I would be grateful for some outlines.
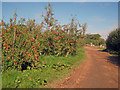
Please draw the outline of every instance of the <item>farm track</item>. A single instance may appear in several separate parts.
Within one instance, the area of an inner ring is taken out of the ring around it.
[[[85,47],[85,52],[87,55],[87,60],[84,61],[84,63],[74,70],[75,71],[71,73],[70,77],[67,77],[67,78],[63,80],[58,82],[51,85],[54,88],[118,88],[118,66],[119,68],[118,61],[118,57],[113,55],[108,54],[107,52],[103,52],[102,50],[93,48],[94,47]]]

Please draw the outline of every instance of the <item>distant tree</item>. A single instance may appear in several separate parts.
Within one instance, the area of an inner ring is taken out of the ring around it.
[[[99,40],[100,37],[102,37],[98,34],[88,34],[87,37],[94,40]]]
[[[86,44],[88,44],[93,43],[93,44],[98,46],[99,45],[105,45],[105,40],[101,38],[100,39],[101,35],[97,34],[86,34]]]
[[[102,45],[107,46],[104,44],[106,44],[104,39],[102,38],[100,38],[99,43],[99,45]]]

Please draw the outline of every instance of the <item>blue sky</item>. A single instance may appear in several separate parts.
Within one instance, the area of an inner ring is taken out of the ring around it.
[[[81,24],[86,23],[87,23],[88,27],[87,28],[87,33],[98,33],[102,35],[102,38],[107,38],[105,37],[109,34],[108,33],[115,29],[118,25],[118,3],[116,2],[51,2],[49,3],[53,4],[53,9],[55,16],[55,17],[58,21],[59,24],[66,24],[70,23],[71,17],[72,19],[71,14],[74,16],[76,15],[76,18]],[[45,12],[44,6],[48,4],[47,2],[2,2],[2,17],[4,16],[3,20],[4,19],[7,23],[11,17],[12,19],[15,9],[17,8],[18,19],[22,17],[28,19],[28,17],[32,19],[35,18],[37,23],[41,22],[42,18],[41,19],[40,14],[42,14],[42,11]]]

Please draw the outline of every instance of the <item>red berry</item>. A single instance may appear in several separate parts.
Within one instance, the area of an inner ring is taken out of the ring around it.
[[[29,31],[26,30],[25,32],[27,33]]]
[[[57,34],[58,34],[58,32],[54,32]]]
[[[4,44],[3,46],[5,46]]]
[[[54,31],[52,29],[51,27],[51,31]]]
[[[13,53],[10,54],[13,55]]]
[[[49,14],[49,11],[47,11],[47,14]]]
[[[54,39],[57,40],[57,38]]]
[[[33,45],[32,47],[34,47]]]
[[[31,38],[28,40],[33,40]]]
[[[27,55],[30,56],[30,54]]]
[[[42,28],[42,26],[39,27]]]
[[[70,50],[67,51],[70,52]]]

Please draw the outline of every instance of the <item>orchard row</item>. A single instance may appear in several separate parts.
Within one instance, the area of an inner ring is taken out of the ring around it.
[[[60,25],[56,23],[56,21],[53,16],[54,16],[53,12],[52,11],[51,6],[49,3],[48,6],[44,9],[46,9],[46,13],[45,17],[44,15],[41,16],[45,19],[39,24],[37,24],[36,25],[35,20],[30,20],[26,21],[25,18],[21,18],[18,22],[16,21],[17,15],[15,12],[13,19],[10,19],[10,23],[5,23],[4,20],[1,21],[0,26],[2,26],[2,61],[3,71],[9,69],[13,69],[22,70],[25,66],[29,66],[32,68],[39,68],[41,61],[40,63],[41,56],[52,55],[58,56],[62,56],[75,55],[77,52],[77,48],[81,46],[83,46],[84,37],[86,28],[86,24],[80,25],[82,24],[76,23],[74,18],[72,19],[70,24],[66,25]]]

